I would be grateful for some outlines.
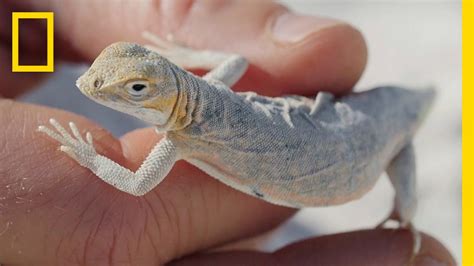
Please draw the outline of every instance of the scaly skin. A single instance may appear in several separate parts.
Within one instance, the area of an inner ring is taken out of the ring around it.
[[[327,93],[319,93],[315,99],[298,96],[273,98],[260,96],[253,93],[234,93],[230,88],[242,75],[247,67],[247,61],[240,56],[208,51],[195,51],[148,36],[157,45],[149,49],[132,43],[116,43],[106,48],[89,69],[77,82],[79,89],[88,97],[101,104],[137,117],[156,126],[157,130],[166,132],[167,137],[156,145],[139,169],[133,172],[96,153],[90,133],[83,139],[74,123],[69,123],[73,136],[54,120],[50,121],[56,131],[43,126],[38,129],[62,143],[61,149],[106,182],[125,192],[139,196],[148,192],[162,181],[177,160],[184,159],[226,184],[234,188],[272,203],[292,207],[324,206],[339,204],[358,198],[371,189],[382,172],[387,170],[396,192],[393,218],[397,219],[403,227],[409,227],[416,208],[415,169],[412,139],[432,102],[434,94],[432,90],[414,91],[393,87],[383,87],[360,93],[354,93],[337,99]],[[215,67],[206,76],[200,78],[184,70],[187,57],[192,66]],[[419,243],[415,242],[414,249],[415,254]],[[415,241],[420,239],[415,232]]]

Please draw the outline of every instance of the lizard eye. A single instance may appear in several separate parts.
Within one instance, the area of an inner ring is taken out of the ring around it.
[[[128,82],[125,86],[127,90],[130,95],[136,98],[138,98],[145,95],[147,92],[149,87],[149,83],[147,81],[141,80],[136,80],[134,81]]]

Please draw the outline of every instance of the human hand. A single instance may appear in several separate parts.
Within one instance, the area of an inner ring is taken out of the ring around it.
[[[270,204],[233,190],[184,162],[178,162],[163,183],[147,195],[137,198],[121,192],[106,184],[59,151],[56,143],[36,133],[36,127],[54,116],[62,123],[74,120],[80,128],[92,132],[97,151],[127,167],[136,169],[159,138],[152,129],[136,130],[117,140],[101,128],[82,117],[55,109],[0,99],[0,124],[5,125],[0,132],[0,262],[7,264],[113,264],[154,265],[171,261],[177,265],[242,264],[286,264],[397,265],[409,260],[412,242],[410,234],[404,231],[368,230],[315,238],[288,246],[272,254],[239,251],[197,255],[178,260],[177,258],[258,234],[271,229],[292,215],[294,210]],[[1,18],[8,23],[10,11],[54,11],[56,15],[56,54],[63,60],[90,62],[108,44],[121,40],[143,42],[140,35],[145,29],[163,36],[172,32],[176,39],[194,48],[206,48],[240,53],[250,60],[252,66],[236,88],[255,88],[260,94],[275,95],[286,93],[311,95],[322,89],[341,94],[349,91],[362,73],[366,60],[366,46],[359,32],[343,22],[313,17],[297,18],[279,5],[266,1],[104,1],[42,0],[17,1],[9,0],[0,2]],[[13,97],[37,83],[43,74],[10,73],[7,27],[0,27],[0,72],[0,91],[1,95]],[[417,262],[444,261],[453,264],[451,256],[435,239],[425,236]],[[40,29],[32,28],[27,32],[33,36],[25,56],[35,56],[34,36],[42,34]],[[272,33],[273,26],[286,28],[289,32]]]

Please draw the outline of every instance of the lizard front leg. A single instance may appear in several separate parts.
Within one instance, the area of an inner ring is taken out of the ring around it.
[[[61,143],[60,150],[64,152],[79,163],[80,165],[89,169],[100,178],[107,183],[120,190],[136,196],[144,195],[160,183],[169,172],[177,159],[177,152],[176,148],[172,142],[166,139],[161,140],[153,149],[142,164],[138,170],[134,172],[120,165],[108,158],[97,153],[93,145],[92,135],[88,132],[86,134],[86,139],[84,140],[75,124],[70,121],[69,126],[73,135],[72,135],[55,120],[50,118],[50,123],[56,130],[51,129],[45,126],[39,126],[38,131],[42,132]]]

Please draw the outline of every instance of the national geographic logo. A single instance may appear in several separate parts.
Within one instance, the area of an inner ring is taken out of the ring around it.
[[[54,72],[54,12],[13,12],[12,15],[12,72]],[[47,50],[46,65],[20,65],[19,60],[19,36],[20,30],[19,23],[20,19],[45,19],[47,26]]]

